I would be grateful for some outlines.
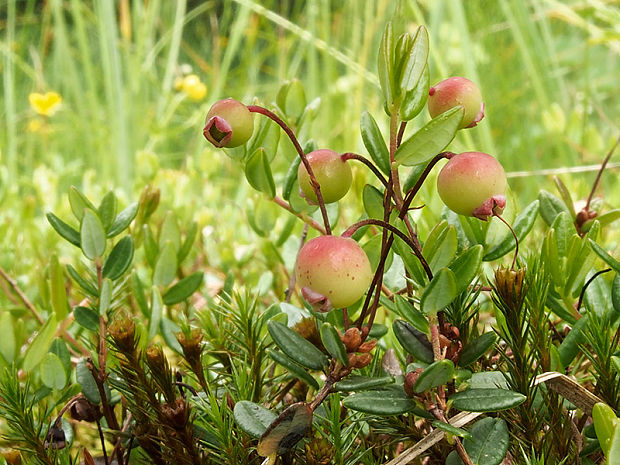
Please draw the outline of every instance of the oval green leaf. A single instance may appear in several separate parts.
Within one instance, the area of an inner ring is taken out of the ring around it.
[[[283,324],[273,320],[270,320],[267,325],[269,333],[276,344],[286,355],[296,362],[305,367],[310,369],[319,370],[325,367],[328,363],[328,358],[318,348],[294,331]]]
[[[119,234],[127,228],[135,218],[137,215],[139,205],[137,201],[131,204],[117,215],[114,221],[108,230],[107,237],[111,238]]]
[[[75,246],[80,247],[80,234],[77,230],[70,226],[52,213],[48,212],[46,215],[47,220],[57,233],[67,241]]]
[[[169,240],[161,249],[153,271],[153,284],[157,286],[162,286],[164,287],[169,285],[175,277],[177,268],[177,256],[174,244]]]
[[[397,415],[404,414],[412,411],[417,408],[415,401],[407,396],[401,385],[394,386],[394,389],[387,389],[363,391],[350,395],[344,399],[343,404],[346,408],[365,413],[384,416]]]
[[[430,327],[427,318],[409,302],[403,297],[397,294],[395,296],[395,310],[398,314],[400,316],[406,320],[422,333],[429,333]]]
[[[81,306],[78,306],[73,309],[73,314],[76,321],[79,325],[91,331],[98,331],[100,322],[98,313],[94,310],[90,308]]]
[[[457,288],[457,295],[467,289],[477,275],[482,263],[484,249],[482,245],[477,244],[464,251],[459,255],[449,264],[448,268],[451,269],[455,276]]]
[[[255,438],[260,438],[272,422],[277,418],[276,414],[262,406],[253,402],[243,400],[236,403],[233,412],[235,420],[242,431]]]
[[[456,281],[454,273],[448,268],[442,268],[433,278],[423,292],[420,303],[422,311],[426,314],[433,314],[449,305],[458,295]]]
[[[308,373],[303,367],[284,354],[269,348],[267,352],[272,359],[287,370],[290,374],[311,386],[318,391],[319,385],[315,378]]]
[[[593,251],[608,265],[617,273],[620,273],[620,262],[606,252],[604,249],[591,239],[587,239]]]
[[[365,146],[370,156],[374,162],[384,174],[389,175],[390,171],[390,161],[388,149],[382,134],[375,120],[370,113],[366,111],[361,115],[360,127],[362,139]]]
[[[157,333],[163,313],[163,306],[164,306],[161,295],[157,286],[153,286],[151,290],[151,302],[149,324],[148,335],[148,339],[152,340]]]
[[[116,244],[105,261],[102,271],[103,277],[107,277],[111,280],[115,280],[121,277],[126,271],[132,263],[134,252],[134,242],[131,236],[125,236]]]
[[[390,376],[376,377],[372,377],[357,375],[351,375],[344,379],[334,384],[334,388],[338,391],[346,392],[357,391],[362,391],[384,386],[389,385],[394,383],[394,378]]]
[[[105,230],[109,230],[115,219],[117,211],[117,199],[113,191],[110,191],[104,196],[98,209],[97,210],[99,217],[100,217]]]
[[[460,355],[458,364],[463,367],[466,367],[473,363],[477,360],[493,346],[496,340],[496,334],[493,332],[487,332],[467,344],[463,349]]]
[[[253,188],[268,195],[272,198],[276,195],[275,186],[268,158],[263,148],[261,147],[251,154],[245,165],[245,174],[248,181]]]
[[[39,367],[40,369],[41,380],[45,386],[55,390],[60,390],[64,388],[67,382],[67,376],[61,360],[54,353],[48,352],[42,360]]]
[[[336,328],[329,323],[326,322],[321,325],[320,334],[323,344],[332,357],[339,361],[343,366],[348,366],[348,355],[345,347]]]
[[[452,379],[454,375],[454,363],[450,360],[444,359],[433,363],[425,368],[413,385],[414,392],[419,393],[424,392],[432,388],[443,385]]]
[[[54,338],[57,326],[57,321],[55,316],[53,313],[48,320],[38,332],[26,350],[23,361],[23,369],[27,372],[32,371],[41,361],[47,352]]]
[[[76,381],[82,387],[82,392],[88,400],[98,405],[101,401],[100,394],[95,380],[92,374],[87,367],[84,359],[81,359],[76,366]]]
[[[455,136],[463,117],[463,110],[460,106],[451,109],[437,116],[400,145],[395,154],[395,160],[399,165],[411,166],[427,162],[437,154],[441,152],[448,146]]]
[[[176,283],[171,288],[167,290],[163,296],[164,303],[169,306],[183,301],[188,298],[199,288],[202,283],[204,274],[202,271],[198,271],[184,278]]]
[[[460,392],[455,393],[450,399],[454,407],[460,410],[475,412],[494,412],[509,409],[518,406],[526,400],[526,396],[522,394],[512,391],[503,389],[483,388],[479,389],[470,389]]]
[[[97,214],[92,210],[86,209],[82,218],[80,230],[80,238],[81,248],[84,254],[88,259],[93,260],[103,255],[106,245],[106,237],[103,225]]]
[[[426,363],[432,363],[434,359],[432,348],[426,335],[415,328],[409,323],[403,320],[395,320],[393,324],[393,331],[399,342],[404,349],[415,358]]]

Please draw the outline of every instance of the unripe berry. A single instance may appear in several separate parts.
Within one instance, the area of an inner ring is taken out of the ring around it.
[[[297,281],[306,295],[318,296],[329,301],[334,308],[342,308],[350,306],[363,296],[372,281],[373,275],[368,256],[354,239],[337,236],[327,235],[317,237],[306,243],[299,253],[295,268]]]
[[[337,201],[346,195],[352,183],[352,176],[351,169],[347,162],[342,160],[341,156],[337,152],[326,149],[321,149],[309,153],[306,156],[316,179],[320,186],[322,196],[325,203],[332,203]],[[318,201],[310,180],[310,177],[303,163],[300,163],[298,170],[298,179],[300,188],[305,198],[311,203],[316,204]]]
[[[460,77],[451,77],[437,84],[429,89],[428,108],[430,116],[433,118],[448,110],[457,106],[462,106],[464,110],[463,118],[458,128],[467,128],[474,127],[484,116],[484,105],[480,91],[476,84],[466,78]]]
[[[442,169],[437,178],[437,189],[441,198],[448,208],[459,214],[467,216],[473,216],[483,220],[495,214],[501,214],[506,202],[505,196],[507,185],[506,175],[502,166],[496,159],[486,153],[476,152],[465,152],[452,157]]]
[[[203,134],[207,140],[217,147],[226,147],[230,148],[239,146],[245,144],[252,135],[254,127],[253,116],[246,106],[240,102],[231,98],[227,98],[217,102],[212,106],[207,115]]]

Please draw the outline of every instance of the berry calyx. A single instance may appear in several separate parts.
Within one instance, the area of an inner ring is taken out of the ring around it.
[[[351,169],[347,162],[342,159],[341,155],[332,150],[326,149],[320,149],[307,154],[306,157],[312,169],[314,175],[319,185],[324,203],[332,203],[341,199],[348,191],[352,183],[352,176]],[[303,163],[298,167],[298,179],[300,188],[303,195],[310,203],[316,204],[318,201],[312,185],[310,177]]]
[[[212,106],[207,115],[203,132],[205,138],[215,146],[219,148],[224,147],[230,148],[239,146],[245,144],[252,135],[254,127],[253,118],[252,114],[244,104],[231,98],[227,98],[217,102]]]
[[[501,164],[493,156],[480,152],[464,152],[452,157],[439,173],[437,180],[437,190],[442,200],[448,208],[461,215],[472,216],[486,221],[489,216],[501,215],[506,203],[505,195],[507,186],[506,174]]]
[[[362,297],[367,290],[372,280],[373,275],[368,257],[364,251],[354,239],[337,236],[327,235],[314,238],[304,245],[298,254],[295,270],[297,281],[302,288],[302,293],[306,299],[318,309],[324,311],[334,308],[342,308],[350,306]]]
[[[484,105],[480,91],[477,85],[471,81],[465,78],[456,76],[449,78],[438,83],[429,89],[428,108],[430,116],[433,118],[448,110],[457,106],[462,106],[464,110],[463,118],[459,126],[460,129],[474,127],[484,116]]]

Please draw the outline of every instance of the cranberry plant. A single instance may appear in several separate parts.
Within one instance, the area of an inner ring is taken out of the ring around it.
[[[470,80],[452,76],[430,87],[428,34],[423,26],[409,34],[388,23],[379,46],[378,69],[385,115],[362,114],[360,129],[367,155],[321,148],[306,134],[310,119],[318,116],[316,100],[308,105],[298,80],[283,85],[274,105],[245,104],[229,98],[216,102],[207,114],[203,134],[210,143],[234,159],[257,195],[247,218],[279,265],[286,265],[282,250],[293,243],[297,251],[293,264],[266,286],[285,290],[277,302],[266,298],[259,285],[246,287],[229,276],[215,294],[204,292],[202,270],[186,270],[181,263],[194,251],[198,225],[180,224],[172,210],[157,216],[159,191],[147,186],[139,200],[119,210],[117,197],[110,192],[96,204],[74,187],[69,194],[73,219],[47,214],[51,227],[82,253],[82,259],[64,267],[53,254],[44,280],[46,312],[33,339],[17,332],[12,340],[0,341],[0,353],[9,366],[0,377],[0,413],[6,425],[4,461],[18,463],[94,463],[95,450],[105,463],[199,464],[404,464],[617,463],[620,454],[619,397],[620,263],[601,246],[605,227],[619,217],[616,211],[600,213],[590,201],[577,213],[570,193],[558,178],[559,197],[546,191],[519,212],[510,199],[505,172],[495,156],[473,150],[457,154],[448,150],[457,134],[484,123],[483,93]],[[361,217],[347,225],[337,206],[344,199],[360,204]],[[275,233],[265,199],[287,216],[283,228]],[[283,171],[280,158],[291,147],[296,155]],[[11,313],[0,316],[4,328],[18,327]],[[19,299],[29,305],[17,283],[5,278]],[[537,242],[523,250],[538,218]],[[353,201],[355,178],[368,181]],[[446,207],[423,217],[439,197]],[[490,232],[493,222],[505,233]],[[15,349],[25,345],[23,357]]]

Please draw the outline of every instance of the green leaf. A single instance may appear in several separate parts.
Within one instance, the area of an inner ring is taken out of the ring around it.
[[[381,219],[382,220],[384,216],[383,209],[383,194],[376,187],[366,184],[363,189],[362,196],[364,209],[366,212],[369,218]]]
[[[198,232],[198,226],[196,222],[192,222],[188,230],[187,230],[185,239],[182,243],[177,254],[178,263],[180,263],[187,257],[193,246]]]
[[[446,227],[441,230],[436,238],[432,241],[427,240],[424,245],[422,253],[429,265],[434,275],[437,271],[447,266],[454,258],[457,252],[458,244],[456,229],[454,226],[446,224]]]
[[[104,196],[98,209],[97,210],[99,217],[100,217],[105,230],[108,231],[112,225],[115,219],[117,211],[117,199],[113,191],[110,191]]]
[[[365,146],[370,156],[374,162],[384,174],[389,175],[390,171],[390,161],[388,149],[382,134],[375,120],[371,114],[366,111],[361,115],[360,127],[362,139]]]
[[[245,172],[246,178],[252,187],[257,190],[266,193],[271,199],[276,195],[275,186],[268,158],[263,148],[259,148],[250,155],[245,165]]]
[[[168,306],[176,304],[185,300],[191,296],[200,286],[202,283],[204,274],[202,271],[198,271],[184,278],[167,290],[163,296],[164,303]]]
[[[348,366],[348,357],[346,348],[343,343],[338,332],[334,326],[326,322],[321,325],[320,334],[323,344],[330,355],[340,362],[343,366]]]
[[[463,117],[463,108],[459,106],[451,109],[437,116],[400,145],[396,151],[395,156],[395,160],[399,165],[411,166],[427,162],[447,147],[455,136]]]
[[[45,355],[47,353],[52,342],[57,328],[57,321],[55,316],[53,313],[45,324],[40,329],[26,350],[23,361],[23,367],[24,371],[29,372],[33,370],[41,361]]]
[[[60,390],[64,388],[67,382],[67,376],[61,360],[54,353],[48,352],[43,358],[39,366],[40,370],[41,380],[45,386],[55,390]]]
[[[76,381],[82,387],[82,392],[88,400],[98,405],[101,401],[100,394],[95,380],[91,372],[87,367],[84,359],[81,359],[76,366]]]
[[[585,222],[582,226],[582,231],[587,232],[595,221],[598,221],[602,227],[606,226],[619,219],[620,219],[620,209],[615,209],[607,212]]]
[[[357,392],[345,398],[343,404],[346,408],[365,413],[384,416],[397,415],[407,413],[415,409],[416,405],[415,401],[407,396],[403,389],[402,385],[395,385],[393,389],[389,389],[373,390]]]
[[[157,286],[153,286],[151,290],[151,303],[149,324],[148,335],[148,339],[151,340],[154,338],[157,333],[163,313],[163,306],[164,306],[161,295]]]
[[[608,265],[617,273],[620,273],[620,262],[607,253],[604,249],[591,239],[587,239],[593,251]]]
[[[461,352],[459,359],[459,366],[466,367],[473,363],[477,360],[493,346],[497,338],[495,332],[486,332],[466,345]]]
[[[75,246],[80,247],[80,233],[49,211],[46,215],[47,220],[57,233],[67,241]]]
[[[570,213],[561,199],[560,199],[546,190],[541,190],[537,199],[540,201],[540,214],[544,221],[550,226],[553,224],[557,215],[563,211],[570,215]]]
[[[526,396],[522,394],[512,391],[503,389],[482,388],[480,389],[470,389],[456,393],[449,398],[452,404],[456,409],[474,412],[494,412],[509,409],[518,406],[526,400]]]
[[[168,346],[179,354],[183,354],[183,350],[176,336],[181,330],[179,326],[165,316],[161,318],[160,327],[161,334],[164,340]]]
[[[112,295],[112,283],[109,278],[104,278],[102,281],[100,296],[99,301],[99,315],[102,316],[106,315],[109,309],[111,303]]]
[[[85,210],[89,209],[97,212],[96,207],[92,203],[87,197],[74,186],[71,186],[69,190],[68,196],[70,205],[73,213],[77,220],[81,222],[82,221]]]
[[[523,240],[531,230],[533,226],[539,211],[540,202],[539,200],[535,200],[524,209],[517,217],[513,225],[513,229],[521,244]],[[503,256],[515,248],[516,244],[512,233],[508,232],[504,238],[504,239],[490,249],[484,257],[485,262],[495,260]]]
[[[561,180],[558,176],[553,176],[554,182],[562,200],[567,210],[570,215],[570,218],[574,220],[576,216],[574,209],[574,202],[570,193],[568,189]]]
[[[432,348],[426,335],[415,328],[409,323],[403,320],[395,320],[393,324],[393,331],[399,342],[404,349],[416,359],[426,363],[433,363],[434,359]]]
[[[415,89],[427,65],[427,61],[429,52],[429,39],[427,29],[423,26],[419,26],[417,30],[408,54],[404,59],[399,82],[401,94],[404,94]]]
[[[290,198],[293,188],[298,177],[298,172],[299,166],[301,162],[301,158],[298,156],[294,158],[294,159],[288,169],[285,177],[282,189],[282,195],[284,199],[288,201]]]
[[[50,295],[52,308],[58,321],[64,320],[68,313],[68,303],[63,272],[56,254],[52,254],[50,262]]]
[[[487,417],[480,420],[473,425],[470,430],[471,438],[466,438],[463,443],[467,453],[474,465],[497,465],[501,464],[505,457],[508,450],[510,437],[507,425],[504,419]],[[454,450],[449,455],[446,461],[446,465],[462,465],[463,463]]]
[[[615,429],[615,433],[612,439],[607,457],[608,461],[608,465],[616,465],[620,464],[620,425],[617,425]]]
[[[161,249],[153,271],[153,284],[157,286],[162,286],[164,287],[169,285],[175,277],[177,268],[177,257],[176,250],[172,242],[168,241]]]
[[[317,390],[319,389],[318,382],[306,371],[304,367],[300,365],[284,354],[276,351],[272,349],[268,349],[267,352],[270,357],[276,362],[282,366],[295,377],[303,381]]]
[[[400,116],[402,121],[410,121],[420,113],[425,106],[427,102],[430,83],[430,76],[429,67],[426,66],[416,86],[407,92],[404,97],[400,107]]]
[[[100,322],[98,312],[90,308],[81,306],[76,306],[73,310],[73,314],[76,321],[79,325],[91,331],[98,331]]]
[[[563,366],[568,366],[581,351],[580,346],[584,344],[586,340],[583,330],[587,327],[588,316],[587,314],[575,322],[568,334],[564,339],[558,348],[558,351],[560,356],[560,360]]]
[[[131,287],[131,292],[137,303],[142,313],[146,317],[148,317],[149,311],[147,299],[145,290],[142,282],[136,271],[132,272]]]
[[[469,432],[461,428],[454,427],[453,425],[437,420],[433,420],[431,423],[433,427],[440,429],[452,435],[464,438],[472,439],[473,437]]]
[[[160,250],[168,243],[172,244],[176,254],[181,247],[181,234],[176,216],[173,211],[168,211],[166,214],[159,233],[158,244]]]
[[[4,360],[10,364],[15,361],[15,356],[17,352],[14,323],[10,312],[4,311],[0,316],[0,354],[4,359]]]
[[[620,315],[620,274],[616,273],[612,285],[611,293],[611,297],[613,308],[616,314]]]
[[[79,273],[72,266],[68,264],[67,266],[67,270],[72,279],[89,295],[93,297],[96,297],[100,294],[96,286],[96,285],[81,277]]]
[[[125,236],[116,244],[105,261],[102,271],[102,276],[111,280],[115,280],[121,277],[127,270],[132,263],[134,252],[134,243],[131,236]]]
[[[556,217],[551,226],[555,234],[555,242],[557,247],[558,255],[563,258],[568,252],[571,238],[576,234],[576,232],[573,221],[568,213],[562,210]]]
[[[388,22],[385,27],[379,48],[378,61],[378,75],[380,84],[386,104],[390,107],[392,105],[394,93],[393,82],[393,72],[394,64],[393,45],[394,35],[391,21]]]
[[[362,391],[384,386],[389,385],[394,383],[394,378],[390,376],[376,377],[372,377],[357,375],[348,375],[345,379],[334,384],[334,388],[338,391],[347,392],[358,391]]]
[[[428,333],[430,329],[427,318],[418,310],[414,306],[411,302],[409,302],[403,297],[395,293],[394,299],[395,305],[395,310],[398,314],[400,316],[406,320],[417,329],[423,333]]]
[[[483,256],[484,248],[481,244],[477,244],[464,251],[453,260],[448,267],[454,274],[457,287],[457,295],[467,289],[479,272]]]
[[[119,234],[127,228],[128,228],[131,223],[137,215],[139,206],[138,201],[131,204],[117,215],[113,223],[109,228],[107,233],[107,237],[110,238],[115,236]]]
[[[594,405],[592,412],[592,417],[597,437],[602,450],[605,456],[609,458],[609,451],[612,444],[612,440],[616,430],[620,425],[620,421],[611,407],[604,403],[599,402]]]
[[[433,278],[429,284],[424,290],[420,303],[422,312],[426,314],[433,314],[449,305],[458,295],[455,274],[448,268],[442,268]]]
[[[151,229],[148,224],[143,224],[143,235],[144,243],[143,245],[146,258],[150,266],[152,267],[155,265],[159,252],[159,247],[153,236]]]
[[[296,362],[305,367],[310,369],[319,370],[325,367],[328,363],[327,357],[318,348],[291,329],[279,322],[272,320],[267,325],[269,333],[276,344],[286,355]]]
[[[454,363],[450,360],[445,359],[434,362],[424,369],[415,382],[413,386],[414,392],[421,393],[435,387],[443,385],[452,379],[454,375]]]
[[[241,430],[247,434],[254,438],[260,438],[268,427],[277,417],[277,415],[271,411],[260,405],[249,401],[242,400],[236,403],[233,412],[235,420]]]
[[[92,210],[86,208],[81,222],[80,233],[80,241],[82,250],[84,254],[88,259],[93,260],[103,255],[106,247],[106,237],[104,228],[97,214]]]

